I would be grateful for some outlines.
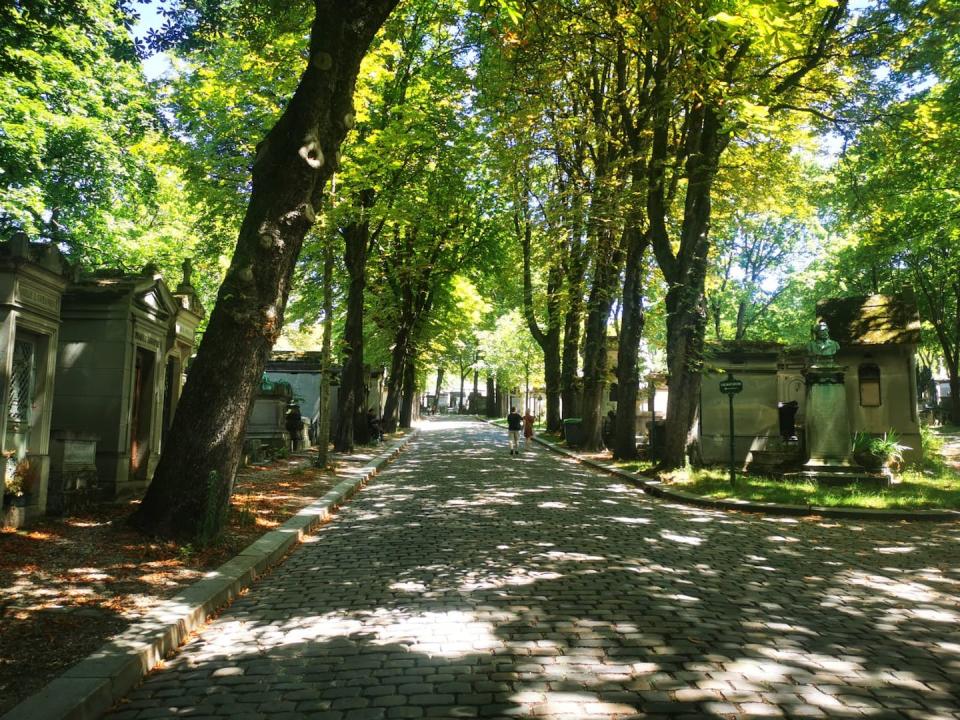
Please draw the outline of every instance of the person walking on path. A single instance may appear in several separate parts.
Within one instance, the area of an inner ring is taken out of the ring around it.
[[[511,456],[519,454],[519,439],[520,433],[523,427],[523,418],[516,410],[516,406],[511,406],[510,412],[507,417],[508,427],[508,435],[510,451]]]
[[[528,449],[532,438],[534,434],[534,426],[535,418],[530,412],[528,407],[523,418],[524,450]]]
[[[301,449],[301,442],[303,426],[299,404],[291,401],[288,405],[285,415],[285,426],[290,438],[290,450],[297,451]]]

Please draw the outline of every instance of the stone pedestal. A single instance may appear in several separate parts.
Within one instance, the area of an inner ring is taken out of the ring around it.
[[[787,472],[798,470],[802,462],[802,458],[798,441],[788,442],[777,438],[770,440],[766,448],[762,449],[751,450],[747,460],[746,471],[752,475],[765,476],[780,476]]]
[[[805,470],[814,470],[820,467],[850,467],[855,466],[851,453],[851,434],[848,416],[843,366],[812,366],[806,373],[806,436],[809,459],[804,466]]]
[[[882,473],[872,473],[859,466],[852,457],[850,425],[848,415],[844,374],[847,368],[833,364],[811,365],[806,374],[806,438],[809,457],[799,474],[804,479],[808,479],[824,485],[842,485],[861,482],[887,486],[890,478]]]

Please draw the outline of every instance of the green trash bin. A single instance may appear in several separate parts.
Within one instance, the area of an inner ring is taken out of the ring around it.
[[[583,442],[582,418],[569,418],[564,420],[564,438],[568,447],[580,447]]]

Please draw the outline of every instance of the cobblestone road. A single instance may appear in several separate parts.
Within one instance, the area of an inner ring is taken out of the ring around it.
[[[960,528],[954,525],[821,522],[712,512],[653,501],[621,482],[538,449],[512,459],[505,446],[505,432],[477,422],[430,422],[419,440],[314,537],[146,682],[111,717],[115,720],[167,717],[364,719],[494,717],[602,718],[690,717],[960,718],[960,632],[957,601],[960,584]]]

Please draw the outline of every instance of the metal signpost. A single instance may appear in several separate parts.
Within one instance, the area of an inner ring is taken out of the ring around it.
[[[727,394],[729,401],[729,424],[730,446],[730,479],[731,487],[735,485],[736,474],[735,463],[735,446],[734,423],[734,396],[742,391],[743,387],[743,382],[733,377],[732,373],[728,371],[728,375],[726,379],[721,381],[719,385],[721,393]]]

